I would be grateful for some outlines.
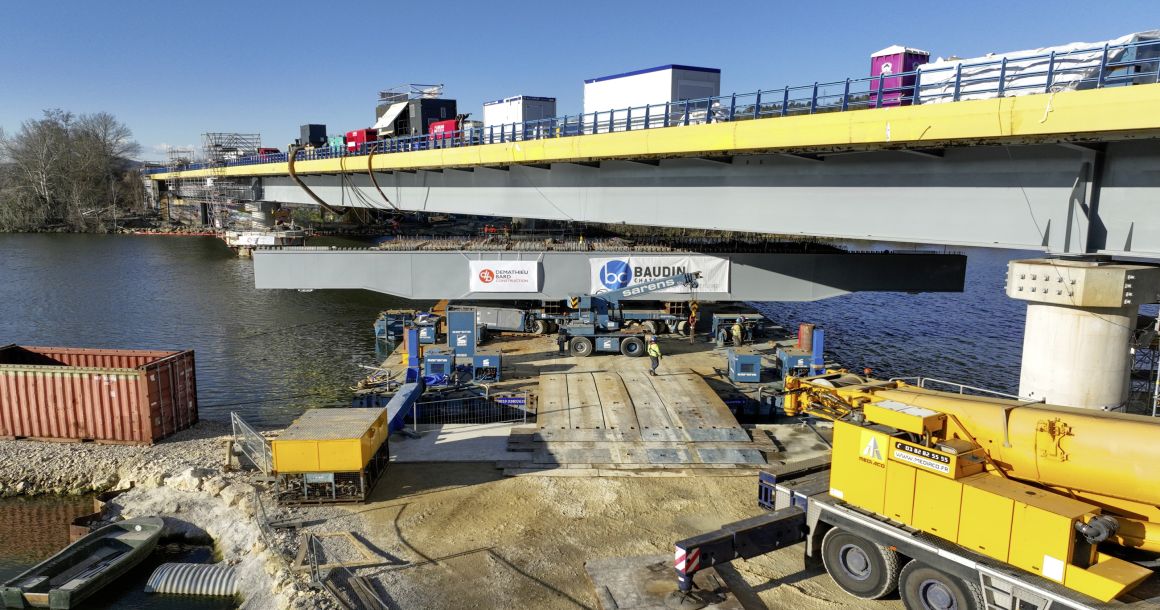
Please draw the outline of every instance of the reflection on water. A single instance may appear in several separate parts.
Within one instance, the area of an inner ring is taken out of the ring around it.
[[[11,577],[27,567],[50,556],[69,544],[69,525],[74,518],[94,512],[92,496],[72,496],[68,497],[43,497],[0,499],[0,579]]]

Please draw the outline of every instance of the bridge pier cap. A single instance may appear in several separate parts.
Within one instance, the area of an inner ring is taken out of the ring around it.
[[[1019,389],[1019,396],[1052,404],[1093,409],[1117,410],[1127,402],[1129,375],[1133,364],[1132,343],[1140,305],[1160,301],[1160,267],[1078,259],[1030,259],[1010,261],[1008,269],[1006,291],[1009,297],[1028,301]]]

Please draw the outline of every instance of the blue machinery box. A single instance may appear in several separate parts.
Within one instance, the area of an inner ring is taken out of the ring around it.
[[[436,322],[432,324],[421,324],[417,325],[419,338],[419,343],[424,344],[435,344],[437,341],[438,327],[438,323]]]
[[[456,356],[471,357],[476,353],[477,335],[476,314],[474,310],[455,310],[447,312],[448,332],[447,337],[448,345],[454,352]]]
[[[430,348],[424,352],[424,374],[427,376],[449,376],[454,372],[455,362],[455,355],[450,349],[444,348]]]
[[[727,352],[728,376],[731,381],[738,382],[761,382],[762,356],[750,349],[744,348],[729,348]]]
[[[479,351],[472,357],[473,373],[473,380],[476,382],[498,382],[501,378],[501,356],[499,352],[495,351]]]

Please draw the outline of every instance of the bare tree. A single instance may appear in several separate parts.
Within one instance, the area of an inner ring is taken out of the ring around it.
[[[115,220],[125,187],[125,176],[133,167],[130,157],[140,151],[129,128],[107,113],[76,116],[66,111],[55,109],[46,111],[41,119],[24,121],[18,132],[9,137],[0,136],[0,230],[27,230],[41,228],[52,223],[63,223],[73,230],[102,230],[104,213],[111,211]]]

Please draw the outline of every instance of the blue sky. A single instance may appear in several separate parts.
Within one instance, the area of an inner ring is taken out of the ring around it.
[[[0,127],[10,133],[48,107],[82,113],[106,110],[128,124],[143,147],[143,159],[163,160],[165,145],[196,145],[206,131],[261,133],[265,144],[284,148],[304,122],[326,123],[333,134],[371,125],[378,90],[405,83],[445,83],[445,96],[458,99],[460,110],[479,118],[483,101],[518,94],[557,96],[561,115],[581,109],[583,79],[669,63],[722,68],[723,94],[868,75],[870,53],[895,43],[927,49],[935,56],[971,56],[1078,41],[1099,41],[1160,26],[1155,2],[1124,0],[1100,3],[1068,1],[879,2],[832,0],[821,2],[602,2],[409,2],[285,1],[99,2],[8,2],[0,19]]]

